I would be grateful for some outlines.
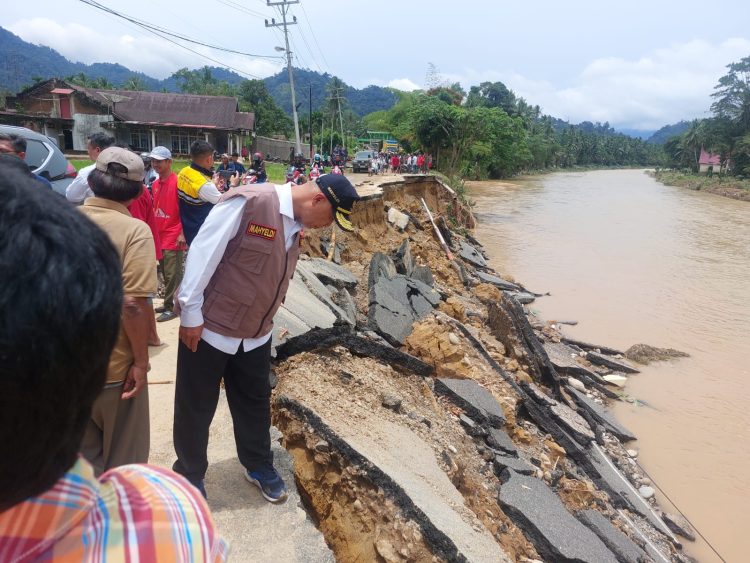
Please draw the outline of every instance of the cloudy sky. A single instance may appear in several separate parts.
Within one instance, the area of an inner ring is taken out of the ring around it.
[[[539,104],[544,112],[570,121],[608,121],[616,127],[650,130],[684,119],[707,116],[713,88],[729,63],[750,55],[750,2],[743,0],[692,1],[660,0],[616,2],[597,0],[528,0],[524,2],[423,0],[388,2],[352,0],[303,0],[289,9],[299,23],[291,28],[292,49],[297,65],[334,74],[353,86],[389,85],[404,89],[423,88],[429,63],[434,64],[445,81],[459,81],[466,89],[483,81],[501,81],[532,104]],[[87,63],[113,61],[162,79],[181,67],[195,68],[218,61],[249,76],[264,77],[279,71],[284,63],[280,58],[258,58],[224,53],[186,43],[196,54],[147,32],[136,25],[100,11],[79,0],[35,0],[31,3],[6,3],[0,15],[0,24],[30,42],[52,47],[70,59]],[[265,28],[264,19],[279,16],[264,0],[99,0],[108,8],[197,40],[256,55],[279,56],[274,47],[284,45],[280,31]]]

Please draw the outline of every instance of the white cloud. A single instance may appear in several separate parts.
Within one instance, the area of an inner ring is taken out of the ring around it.
[[[416,84],[411,80],[407,78],[399,78],[391,80],[387,83],[387,86],[393,88],[404,91],[412,91],[420,89],[420,86]]]
[[[610,57],[593,60],[564,88],[547,81],[531,79],[514,71],[478,71],[468,68],[461,74],[443,74],[449,82],[458,80],[466,87],[486,80],[493,81],[500,80],[530,103],[540,105],[544,113],[572,121],[606,121],[615,126],[642,129],[657,129],[663,125],[685,119],[707,117],[712,100],[710,96],[719,78],[726,73],[726,64],[740,60],[750,52],[750,39],[732,38],[716,44],[700,40],[675,44],[654,51],[634,60]]]
[[[283,65],[282,61],[249,58],[244,56],[220,52],[190,44],[190,48],[217,60],[223,64],[215,63],[156,36],[148,34],[134,36],[129,34],[113,35],[76,23],[61,24],[46,18],[33,18],[19,21],[6,27],[11,31],[26,41],[51,47],[72,61],[89,64],[108,61],[117,62],[132,70],[137,70],[159,79],[166,78],[181,67],[198,68],[205,65],[231,67],[253,76],[265,77],[276,73]]]

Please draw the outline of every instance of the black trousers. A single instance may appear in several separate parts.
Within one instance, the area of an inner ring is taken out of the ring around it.
[[[207,451],[210,425],[215,413],[220,393],[220,382],[223,377],[228,402],[233,422],[235,440],[239,460],[246,469],[253,470],[260,466],[273,461],[270,439],[270,405],[271,389],[269,379],[271,348],[271,339],[265,345],[245,353],[241,345],[236,354],[226,354],[200,339],[196,353],[179,341],[174,412],[173,438],[177,459],[172,469],[194,482],[204,478],[208,466]]]

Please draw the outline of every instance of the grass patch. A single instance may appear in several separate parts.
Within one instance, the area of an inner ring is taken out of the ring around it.
[[[715,175],[711,176],[667,170],[656,170],[653,175],[656,180],[665,184],[680,187],[684,187],[695,190],[704,190],[709,191],[723,188],[728,189],[750,190],[750,180],[746,179],[739,179],[732,176],[725,176]]]

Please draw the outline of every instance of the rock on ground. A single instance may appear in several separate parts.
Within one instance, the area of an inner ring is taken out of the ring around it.
[[[635,344],[626,350],[624,354],[627,359],[645,365],[655,361],[663,361],[680,357],[689,357],[689,354],[675,349],[667,348],[659,348],[644,344]]]

